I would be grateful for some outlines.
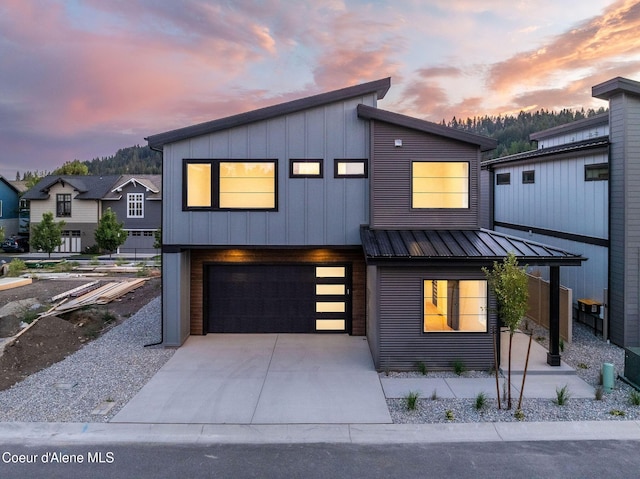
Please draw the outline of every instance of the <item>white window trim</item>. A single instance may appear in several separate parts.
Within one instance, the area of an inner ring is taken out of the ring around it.
[[[127,193],[127,218],[144,218],[144,193]],[[132,211],[138,211],[136,206],[139,202],[140,206],[140,214],[132,214]]]

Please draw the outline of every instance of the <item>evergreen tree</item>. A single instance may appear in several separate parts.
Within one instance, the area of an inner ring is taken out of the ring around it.
[[[127,232],[123,230],[123,223],[118,221],[115,213],[109,207],[104,213],[102,217],[99,221],[98,226],[95,232],[95,241],[100,248],[109,252],[111,258],[112,251],[114,251],[126,241],[127,236]]]
[[[43,217],[41,222],[33,225],[30,238],[30,245],[33,250],[41,250],[47,252],[49,257],[54,250],[62,244],[62,239],[61,235],[65,222],[61,221],[57,223],[53,219],[53,213],[47,212],[43,213]]]

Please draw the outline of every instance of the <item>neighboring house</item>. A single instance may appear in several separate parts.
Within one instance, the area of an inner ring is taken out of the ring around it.
[[[30,210],[29,201],[23,198],[23,194],[29,189],[26,181],[18,180],[9,182],[19,191],[20,195],[18,209],[18,236],[27,237],[29,236],[30,222]]]
[[[434,368],[449,368],[456,359],[473,368],[489,368],[493,363],[493,335],[496,319],[482,267],[490,267],[513,250],[525,263],[549,266],[555,279],[561,265],[579,265],[584,258],[556,248],[550,248],[480,228],[479,178],[481,154],[496,147],[493,140],[376,108],[378,99],[383,98],[391,83],[387,78],[148,137],[150,148],[163,152],[163,345],[179,346],[191,335],[214,333],[344,333],[367,336],[376,368],[412,369],[419,360]],[[551,309],[557,323],[559,282],[554,279]],[[552,343],[551,363],[559,364],[557,337]]]
[[[62,236],[62,245],[56,250],[62,252],[79,253],[95,245],[95,231],[104,211],[110,207],[129,234],[127,240],[119,252],[154,252],[153,246],[154,240],[153,234],[160,226],[161,202],[160,177],[156,175],[115,175],[103,176],[81,175],[51,175],[42,179],[22,197],[30,203],[31,225],[39,223],[46,212],[53,212],[55,221],[65,221]]]
[[[155,240],[155,232],[160,226],[162,209],[161,186],[162,181],[160,175],[122,175],[102,199],[104,208],[109,207],[115,212],[119,221],[124,223],[124,228],[127,233],[127,241],[118,249],[118,253],[154,253],[158,251],[153,247]]]
[[[19,186],[1,176],[0,177],[0,225],[4,230],[4,234],[6,238],[18,235],[19,231],[19,213],[20,191]]]
[[[640,187],[640,82],[617,78],[593,87],[593,97],[609,100],[609,112],[532,134],[530,138],[539,144],[535,150],[483,162],[484,187],[492,198],[485,212],[483,225],[508,234],[520,234],[537,241],[578,252],[590,259],[580,268],[563,269],[561,283],[574,290],[574,299],[589,298],[604,304],[603,315],[609,320],[604,335],[620,346],[640,346],[639,298],[637,285],[640,272],[637,253],[640,242],[640,200],[635,200]]]

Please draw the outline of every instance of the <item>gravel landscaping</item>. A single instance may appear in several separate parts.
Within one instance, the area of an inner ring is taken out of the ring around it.
[[[631,420],[640,420],[640,406],[632,405],[629,400],[633,388],[617,378],[612,393],[603,393],[601,401],[594,398],[587,399],[569,398],[565,405],[560,406],[548,399],[524,399],[522,404],[523,420],[528,422],[539,421]],[[498,409],[496,399],[487,398],[486,406],[477,411],[474,399],[444,399],[418,398],[416,410],[407,410],[405,399],[388,399],[387,403],[394,423],[414,424],[419,423],[476,422],[492,422],[519,421],[514,415],[518,398],[514,397],[512,410]],[[562,356],[563,361],[575,368],[578,376],[594,387],[600,384],[600,371],[603,363],[613,363],[616,376],[624,373],[624,350],[612,344],[608,344],[583,325],[574,322],[573,331],[573,342],[565,346]],[[546,348],[548,347],[548,330],[536,326],[533,330],[533,338]],[[466,377],[493,377],[489,372],[477,371],[463,372]],[[425,377],[418,371],[406,373],[390,373],[389,376],[402,377]],[[442,372],[429,372],[426,377],[457,377],[454,373]]]
[[[160,338],[160,298],[156,298],[140,309],[138,313],[60,362],[34,374],[7,390],[0,392],[0,421],[51,422],[99,422],[108,421],[131,399],[173,354],[175,350],[156,347],[143,347],[147,344],[158,342]],[[106,412],[92,414],[97,407]]]

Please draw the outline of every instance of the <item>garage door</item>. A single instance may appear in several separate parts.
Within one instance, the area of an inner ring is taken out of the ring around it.
[[[259,264],[207,265],[205,290],[207,294],[204,305],[208,315],[207,328],[208,332],[225,333],[283,333],[342,332],[348,331],[350,315],[348,272],[347,266],[326,266],[305,264],[269,265]]]

